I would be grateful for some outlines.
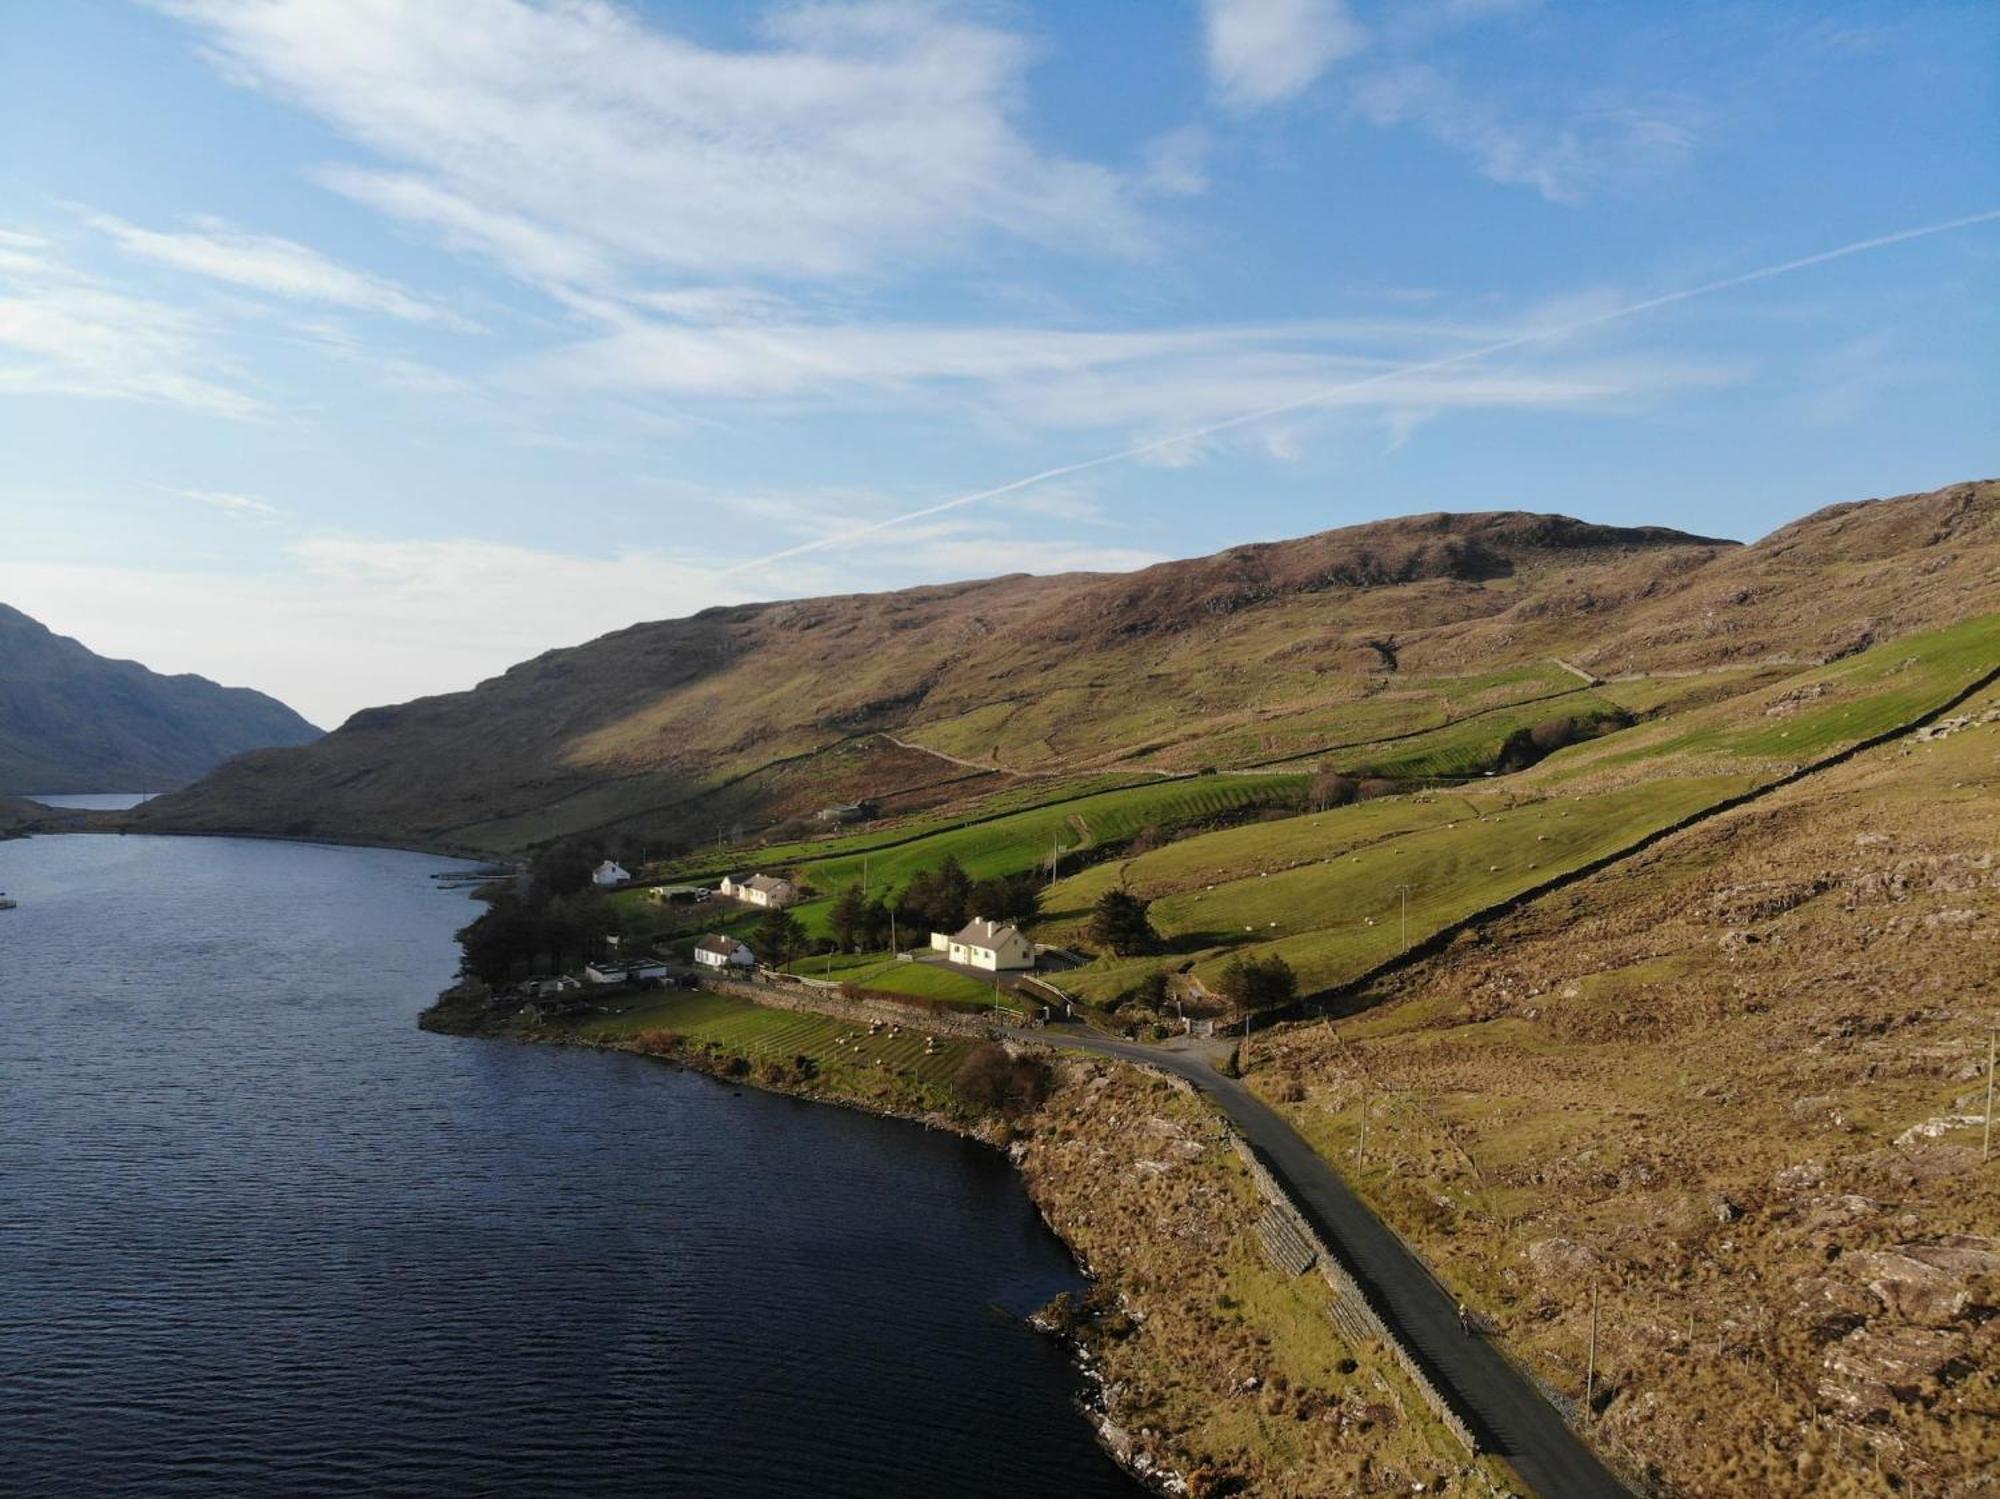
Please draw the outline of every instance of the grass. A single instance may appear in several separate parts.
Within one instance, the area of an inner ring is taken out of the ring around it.
[[[800,1055],[813,1059],[824,1089],[885,1102],[911,1102],[927,1108],[950,1109],[958,1104],[950,1082],[969,1049],[969,1042],[938,1039],[930,1056],[925,1054],[926,1035],[915,1031],[869,1036],[865,1027],[831,1017],[764,1007],[734,996],[705,992],[672,992],[640,1000],[620,1014],[583,1020],[573,1028],[578,1039],[614,1043],[629,1042],[651,1031],[672,1031],[696,1046],[710,1046],[757,1063],[791,1064]]]
[[[792,909],[811,935],[827,936],[826,917],[836,893],[865,876],[872,893],[901,889],[919,872],[938,866],[947,854],[955,855],[974,880],[1032,869],[1046,860],[1053,846],[1072,853],[1127,839],[1146,826],[1172,827],[1253,810],[1301,796],[1306,778],[1293,773],[1262,776],[1201,777],[1133,786],[1058,805],[1034,808],[970,826],[953,827],[871,854],[847,853],[798,865],[799,876],[821,893]]]
[[[1551,758],[1551,768],[1564,775],[1635,764],[1661,757],[1759,759],[1791,764],[1820,758],[1911,721],[1963,689],[2000,661],[2000,617],[1988,615],[1945,630],[1900,639],[1829,665],[1792,675],[1749,698],[1729,700],[1668,721],[1657,728],[1566,750]]]
[[[1250,1072],[1256,1085],[1540,1372],[1572,1395],[1581,1390],[1592,1315],[1582,1276],[1538,1265],[1530,1249],[1582,1244],[1604,1301],[1598,1379],[1617,1395],[1599,1429],[1622,1450],[1668,1473],[1680,1492],[1844,1495],[1952,1491],[1994,1470],[1992,1410],[1999,1347],[1981,1312],[1921,1324],[1963,1342],[1962,1369],[1863,1423],[1844,1405],[1821,1319],[1833,1305],[1860,1309],[1859,1342],[1900,1336],[1908,1321],[1864,1290],[1866,1255],[1905,1241],[2000,1233],[2000,1180],[1980,1169],[1977,1125],[1909,1139],[1911,1126],[1977,1114],[1992,1004],[1993,850],[2000,827],[2000,724],[1982,723],[1935,742],[1891,744],[1774,793],[1500,921],[1486,935],[1369,990],[1376,1007],[1337,1022],[1272,1028]],[[1368,1098],[1368,1162],[1355,1165],[1363,1094]],[[1975,719],[2000,703],[1990,691],[1964,710]]]
[[[1290,820],[1306,828],[1267,824],[1257,830],[1299,852],[1316,833],[1321,841],[1319,858],[1271,873],[1215,880],[1213,889],[1182,889],[1152,903],[1154,925],[1181,950],[1197,953],[1195,974],[1212,985],[1232,949],[1282,956],[1294,967],[1303,994],[1349,982],[1402,949],[1402,886],[1409,886],[1409,940],[1413,943],[1482,909],[1629,845],[1638,838],[1753,785],[1754,777],[1737,775],[1662,779],[1596,796],[1531,802],[1452,823],[1438,821],[1450,798],[1427,804],[1400,799]],[[1087,998],[1103,1000],[1128,984],[1150,961],[1094,964],[1061,981]],[[1199,838],[1175,851],[1177,878],[1186,882],[1204,858],[1221,856],[1220,872],[1244,853],[1240,844],[1205,847]],[[1050,907],[1074,911],[1079,896],[1059,886]],[[1345,832],[1348,819],[1380,840],[1359,846]]]
[[[880,953],[801,959],[786,970],[813,979],[831,979],[889,993],[937,1000],[966,1009],[989,1009],[993,1001],[993,986],[937,964],[914,961],[902,962]]]
[[[1085,776],[1033,779],[961,803],[947,812],[929,813],[899,821],[892,827],[720,851],[698,848],[649,872],[669,883],[684,876],[711,876],[759,867],[778,868],[892,847],[919,837],[951,831],[973,821],[1029,810],[1135,784],[1157,785],[1154,776],[1108,772]]]

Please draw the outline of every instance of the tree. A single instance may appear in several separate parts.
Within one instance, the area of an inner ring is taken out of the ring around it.
[[[1162,943],[1148,916],[1148,904],[1121,887],[1105,890],[1096,903],[1089,929],[1091,941],[1121,957],[1139,956],[1158,951]]]
[[[537,850],[530,861],[530,885],[537,899],[551,899],[589,888],[593,871],[604,857],[601,845],[572,839],[565,839]]]
[[[1297,985],[1296,976],[1286,959],[1275,953],[1264,959],[1233,957],[1218,978],[1217,993],[1239,1010],[1250,1011],[1274,1007],[1288,1003],[1296,997]]]
[[[1326,770],[1317,773],[1310,784],[1308,795],[1311,808],[1317,812],[1344,805],[1356,800],[1358,784],[1355,778],[1337,771]]]
[[[893,926],[890,908],[883,898],[878,896],[866,904],[861,915],[861,942],[865,948],[872,951],[887,947],[892,939]]]
[[[508,895],[496,899],[487,911],[456,934],[462,948],[461,972],[493,988],[506,984],[519,971],[532,963],[540,949],[539,923],[530,907],[516,896]]]
[[[844,950],[853,948],[862,931],[868,903],[859,882],[847,886],[829,910],[827,920],[838,946]]]
[[[760,959],[772,965],[783,965],[806,949],[806,937],[802,926],[790,911],[780,907],[771,909],[761,920],[750,939],[750,945]]]
[[[1039,919],[1041,912],[1042,888],[1031,873],[1021,873],[981,881],[972,887],[969,898],[971,912],[988,919],[1026,926]]]
[[[901,914],[915,926],[934,931],[955,932],[964,926],[969,914],[968,905],[973,884],[954,854],[947,854],[937,869],[924,871],[913,878],[902,897]]]

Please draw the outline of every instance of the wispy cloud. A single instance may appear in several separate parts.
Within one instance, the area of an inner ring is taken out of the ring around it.
[[[290,300],[321,303],[362,312],[378,313],[411,322],[441,324],[463,329],[472,326],[459,316],[421,299],[391,281],[342,266],[311,247],[279,237],[242,232],[213,219],[199,220],[193,229],[171,232],[148,230],[107,214],[86,212],[85,221],[111,238],[127,254],[182,271]]]
[[[1226,104],[1237,109],[1255,109],[1294,97],[1310,86],[1331,63],[1358,51],[1367,44],[1367,33],[1350,15],[1343,0],[1204,0],[1204,20],[1207,61],[1213,89]]]
[[[1702,109],[1691,99],[1666,95],[1643,99],[1596,95],[1552,119],[1511,118],[1492,102],[1467,91],[1439,69],[1425,64],[1406,64],[1358,79],[1351,94],[1352,106],[1362,119],[1378,126],[1412,125],[1469,157],[1481,173],[1497,182],[1532,187],[1552,202],[1573,203],[1602,188],[1642,182],[1685,160],[1699,144]]]
[[[282,509],[258,497],[234,492],[157,486],[165,492],[191,502],[235,516],[247,518],[275,519],[286,515]]]
[[[535,5],[524,0],[158,0],[166,10],[198,27],[229,74],[317,114],[373,156],[326,171],[327,183],[384,211],[423,223],[536,281],[600,287],[662,273],[699,277],[842,277],[945,252],[967,237],[993,235],[1074,249],[1131,253],[1145,245],[1130,186],[1109,168],[1043,151],[1016,124],[1030,47],[1017,35],[915,0],[803,5],[767,17],[759,46],[733,50],[703,46],[600,0]]]
[[[1470,344],[1510,338],[1528,325],[1407,319],[1105,331],[999,326],[774,323],[703,326],[627,317],[619,330],[528,361],[515,382],[541,388],[564,385],[598,391],[657,392],[706,403],[781,399],[831,410],[944,401],[964,404],[1011,427],[1048,431],[1123,430],[1143,436],[1203,423],[1249,406],[1279,405],[1345,381],[1349,394],[1326,405],[1438,410],[1485,408],[1610,409],[1733,378],[1732,368],[1711,362],[1633,354],[1618,359],[1549,355],[1503,369],[1446,369],[1412,376],[1388,390],[1368,377]],[[1298,451],[1296,431],[1278,449],[1257,435],[1257,446],[1280,457]],[[1161,456],[1176,463],[1192,461],[1203,448],[1172,449]]]
[[[204,328],[179,309],[104,286],[53,258],[35,236],[10,232],[0,247],[0,394],[30,394],[148,402],[241,420],[265,415],[264,402],[235,385],[235,369],[211,348]]]

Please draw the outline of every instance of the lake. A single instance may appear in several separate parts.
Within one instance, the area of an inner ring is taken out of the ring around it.
[[[445,861],[394,852],[235,840],[71,835],[0,843],[0,885],[22,902],[0,922],[0,1492],[21,1494],[1134,1495],[1072,1406],[1079,1383],[1059,1349],[1017,1319],[1080,1279],[1003,1161],[989,1151],[914,1126],[727,1086],[632,1057],[430,1036],[413,1019],[456,966],[452,931],[477,909],[429,880]]]

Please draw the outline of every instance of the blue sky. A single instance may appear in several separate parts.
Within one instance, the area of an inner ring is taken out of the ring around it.
[[[361,705],[463,687],[539,650],[719,602],[1147,562],[1420,510],[1519,507],[1753,538],[1812,507],[1995,473],[2000,221],[1970,223],[1732,285],[1750,272],[2000,208],[1999,14],[1988,4],[1565,4],[1527,0],[1154,0],[1150,3],[600,3],[596,0],[81,0],[0,8],[0,597],[100,650],[270,690],[329,725]]]

